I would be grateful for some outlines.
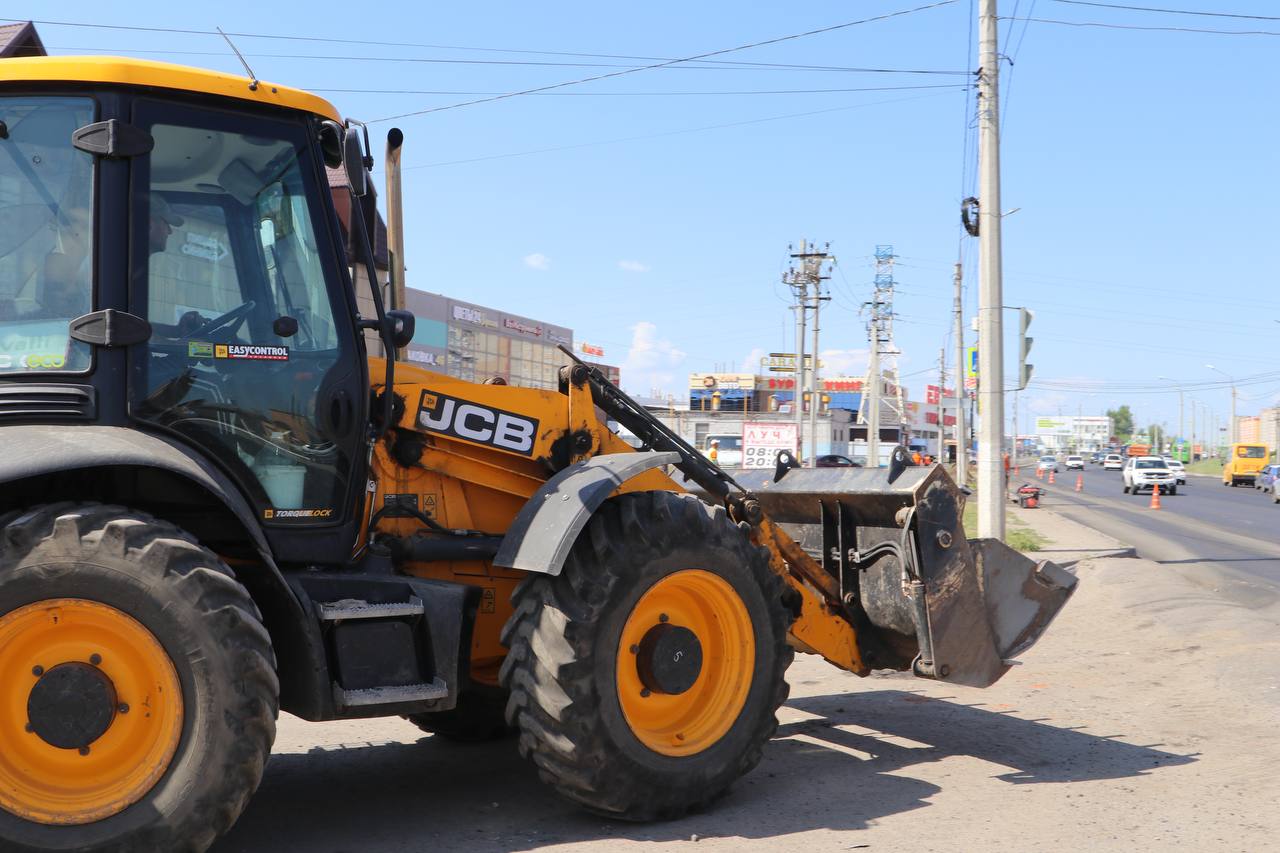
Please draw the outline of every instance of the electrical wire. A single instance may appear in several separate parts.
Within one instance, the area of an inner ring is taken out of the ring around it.
[[[650,70],[721,56],[738,51],[776,44],[840,30],[859,25],[882,21],[952,4],[958,0],[939,0],[930,4],[830,26],[690,56],[635,68],[622,70],[503,94],[378,118],[368,123],[376,123],[423,115],[542,92]]]
[[[404,171],[417,169],[436,168],[549,153],[674,136],[783,120],[931,98],[948,93],[944,92],[935,93],[794,113],[744,120],[733,122],[642,135],[520,151],[403,167]],[[963,88],[957,85],[952,88]]]
[[[1094,2],[1090,0],[1050,0],[1054,2],[1069,5],[1083,6],[1130,11],[1136,11],[1236,19],[1275,21],[1280,21],[1280,16],[1267,16],[1194,10],[1188,10]]]
[[[239,32],[226,32],[228,37],[390,47],[404,47],[445,50],[560,56],[583,58],[616,59],[650,62],[672,61],[670,57],[662,57],[544,50],[495,48],[323,37]],[[968,72],[935,70],[863,68],[754,62],[742,60],[707,60],[697,62],[708,65],[747,66],[788,70],[849,71],[878,73],[940,74],[961,75]],[[218,36],[218,31],[164,27],[152,27],[65,21],[31,20],[33,24],[79,28],[102,29],[143,32]],[[30,19],[0,18],[0,21],[24,23]]]
[[[968,84],[933,84],[929,85],[914,85],[842,88],[763,90],[679,91],[609,92],[559,92],[537,93],[531,97],[647,97],[690,96],[784,95],[805,94],[829,94],[911,90],[967,88]],[[319,93],[366,94],[416,94],[470,96],[501,94],[493,92],[415,90],[337,89],[318,87],[301,87],[307,91]]]
[[[1223,30],[1204,28],[1169,26],[1152,26],[1119,24],[1089,21],[1070,21],[1027,17],[1021,20],[1037,23],[1067,26],[1079,28],[1097,28],[1136,31],[1165,32],[1177,32],[1197,34],[1211,34],[1241,36],[1266,36],[1273,37],[1280,36],[1280,31],[1250,30]]]

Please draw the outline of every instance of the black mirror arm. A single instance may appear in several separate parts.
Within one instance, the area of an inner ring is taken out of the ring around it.
[[[395,348],[377,276],[375,263],[369,235],[366,230],[362,198],[352,193],[351,232],[356,235],[359,255],[369,280],[377,317],[372,326],[365,326],[366,321],[359,321],[358,326],[362,328],[376,328],[384,350],[385,371],[383,399],[383,415],[379,424],[370,426],[370,444],[376,442],[390,429],[393,411]]]

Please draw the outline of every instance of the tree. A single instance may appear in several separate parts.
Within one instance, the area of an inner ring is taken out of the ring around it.
[[[1134,421],[1132,413],[1127,405],[1121,405],[1118,409],[1107,410],[1106,414],[1112,421],[1113,432],[1119,442],[1124,443],[1128,441],[1133,432]]]

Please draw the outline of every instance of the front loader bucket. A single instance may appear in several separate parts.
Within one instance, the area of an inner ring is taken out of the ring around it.
[[[980,688],[996,682],[1011,665],[1011,658],[1032,646],[1075,589],[1076,577],[1050,562],[1036,562],[996,540],[966,540],[961,521],[964,497],[941,466],[897,466],[886,468],[798,468],[783,472],[733,471],[736,481],[755,495],[768,519],[781,525],[824,569],[837,577],[845,607],[858,630],[863,660],[872,668],[912,669],[917,675]]]

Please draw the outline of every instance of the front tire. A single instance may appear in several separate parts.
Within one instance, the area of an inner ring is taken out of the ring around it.
[[[783,676],[794,655],[787,642],[793,594],[770,568],[766,550],[752,545],[721,508],[709,506],[689,495],[656,492],[628,494],[609,501],[591,518],[559,576],[529,576],[513,594],[515,613],[502,634],[510,650],[500,675],[510,694],[507,719],[520,730],[520,752],[538,765],[541,777],[567,798],[595,812],[624,820],[668,819],[707,806],[761,760],[763,747],[776,731],[776,711],[789,693]]]
[[[6,707],[25,707],[22,719],[0,716],[0,849],[28,851],[204,851],[235,821],[259,783],[274,738],[279,690],[270,640],[254,602],[223,562],[181,529],[140,512],[117,506],[58,504],[0,516],[0,697]]]

